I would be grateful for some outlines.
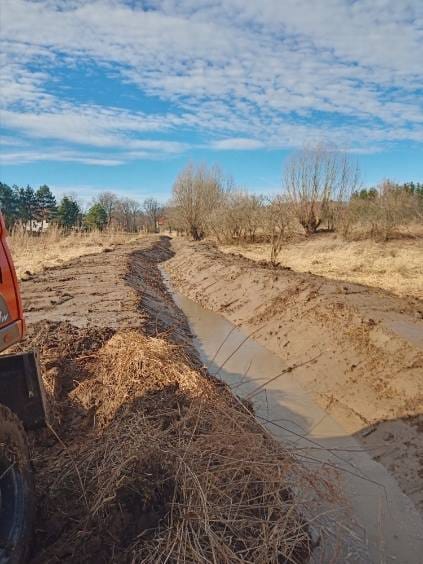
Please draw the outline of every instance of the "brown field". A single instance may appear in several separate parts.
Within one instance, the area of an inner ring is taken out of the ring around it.
[[[413,238],[409,237],[385,242],[378,242],[370,240],[346,241],[333,234],[323,233],[298,242],[288,243],[283,247],[278,259],[281,265],[289,267],[298,272],[307,272],[333,279],[357,283],[386,290],[402,297],[408,296],[423,299],[423,238],[419,237]],[[270,260],[270,244],[225,245],[220,247],[223,252],[240,254],[255,261]]]
[[[46,232],[39,234],[32,234],[17,228],[9,234],[8,241],[12,254],[18,278],[22,279],[25,275],[37,273],[48,267],[58,266],[68,261],[81,256],[101,252],[105,249],[135,240],[140,234],[129,233],[115,230],[64,233],[60,228],[52,227]]]

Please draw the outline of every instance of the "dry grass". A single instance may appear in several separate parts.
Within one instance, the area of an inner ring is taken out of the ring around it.
[[[45,488],[44,503],[50,522],[62,522],[60,535],[49,539],[51,544],[44,548],[36,562],[56,562],[64,553],[71,562],[101,561],[190,563],[209,562],[222,564],[240,562],[299,563],[308,561],[312,543],[304,509],[312,507],[312,498],[332,497],[333,493],[326,468],[324,476],[305,469],[295,456],[268,435],[245,406],[236,400],[227,390],[208,379],[193,366],[183,349],[158,338],[150,338],[130,331],[114,334],[98,352],[90,353],[86,366],[90,376],[78,376],[64,412],[73,421],[77,412],[94,413],[94,429],[80,431],[60,457],[54,457],[48,449],[42,481]],[[39,336],[42,340],[47,328],[42,328]],[[71,331],[73,343],[79,341]],[[51,353],[45,362],[52,364]],[[82,426],[76,422],[75,433]],[[74,350],[80,359],[81,349]]]
[[[341,239],[332,234],[323,233],[296,243],[286,243],[282,248],[277,260],[283,265],[301,272],[308,272],[334,279],[349,281],[384,289],[401,296],[411,296],[423,299],[423,238],[406,238],[383,242],[378,242],[367,240],[349,242]],[[222,246],[221,250],[228,253],[240,253],[253,260],[270,260],[270,244],[247,244],[249,245]]]
[[[85,255],[101,252],[105,248],[125,243],[139,236],[139,234],[129,233],[114,230],[82,232],[73,231],[69,233],[64,232],[56,226],[52,226],[48,231],[40,234],[32,234],[25,230],[17,228],[10,233],[8,239],[18,277],[24,276],[25,272],[36,273],[47,267],[57,266],[72,259]]]

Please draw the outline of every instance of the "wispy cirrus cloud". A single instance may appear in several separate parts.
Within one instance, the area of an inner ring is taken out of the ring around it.
[[[0,152],[0,162],[5,165],[23,164],[33,162],[53,161],[70,162],[90,165],[103,166],[117,166],[125,163],[126,159],[113,158],[96,154],[92,154],[84,152],[73,151],[62,149],[38,149],[21,148],[18,150],[13,150],[6,148]]]
[[[418,0],[378,0],[315,2],[308,0],[263,0],[259,3],[249,0],[160,0],[137,4],[116,0],[77,1],[45,0],[38,1],[4,0],[2,30],[4,66],[2,73],[2,126],[27,139],[55,140],[66,145],[67,151],[99,151],[98,161],[121,163],[135,158],[154,158],[182,153],[192,146],[207,147],[213,150],[246,150],[297,146],[310,139],[326,139],[357,152],[370,152],[389,144],[401,142],[423,143],[422,71],[423,49],[423,4]],[[131,108],[119,107],[110,96],[106,104],[77,98],[69,85],[64,86],[57,69],[82,68],[83,63],[95,67],[109,80],[131,89],[135,100],[138,93],[158,99],[163,104],[146,110],[142,101]],[[51,153],[51,158],[66,158],[62,150]],[[117,152],[115,159],[102,155],[104,150]],[[36,153],[22,151],[22,159]]]

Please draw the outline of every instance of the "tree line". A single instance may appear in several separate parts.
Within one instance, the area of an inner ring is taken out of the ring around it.
[[[158,232],[159,224],[170,231],[175,230],[197,240],[210,236],[223,243],[253,242],[259,240],[271,242],[272,260],[276,258],[284,242],[300,234],[311,236],[320,230],[333,231],[346,238],[372,237],[386,240],[392,237],[397,227],[423,221],[423,184],[410,182],[401,184],[386,180],[376,187],[364,188],[357,163],[348,154],[320,146],[303,149],[292,154],[285,164],[280,192],[273,196],[255,195],[235,185],[233,179],[216,166],[190,163],[178,175],[173,185],[171,198],[165,208],[153,197],[140,202],[130,198],[122,198],[109,191],[99,193],[84,212],[77,199],[71,195],[63,196],[59,202],[46,184],[38,188],[9,186],[0,182],[0,204],[9,230],[18,224],[33,230],[33,222],[56,223],[64,229],[102,229],[114,227],[130,232],[139,231]]]
[[[0,182],[0,208],[4,216],[7,228],[11,230],[18,225],[23,226],[29,231],[40,231],[48,224],[55,223],[65,230],[76,229],[97,229],[101,230],[112,227],[129,232],[144,230],[151,232],[157,232],[159,221],[163,214],[163,207],[155,198],[147,198],[141,203],[134,199],[128,198],[121,198],[111,192],[100,192],[93,200],[85,211],[76,197],[72,195],[65,195],[58,201],[49,186],[43,185],[36,189],[28,185],[26,187],[12,186]]]
[[[423,198],[423,183],[406,182],[408,183],[398,184],[397,182],[395,185],[397,189],[404,191],[404,193],[411,195],[415,195]],[[375,187],[369,188],[363,188],[352,193],[352,197],[357,199],[372,200],[376,200],[379,196],[380,191]]]
[[[391,238],[397,227],[417,222],[421,224],[423,216],[423,184],[411,182],[400,184],[387,180],[375,187],[365,189],[362,185],[360,171],[356,162],[346,153],[319,146],[303,149],[292,154],[285,164],[280,192],[273,196],[255,195],[235,186],[231,178],[226,176],[219,168],[191,163],[180,172],[173,186],[172,197],[168,210],[168,222],[174,229],[187,234],[196,241],[210,235],[222,243],[253,242],[259,240],[271,242],[272,260],[276,259],[283,243],[299,234],[311,236],[320,230],[333,231],[346,238],[359,238],[368,237],[386,239]]]

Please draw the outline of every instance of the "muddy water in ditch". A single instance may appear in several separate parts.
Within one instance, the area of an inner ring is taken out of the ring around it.
[[[340,424],[317,405],[310,394],[303,390],[295,380],[295,372],[281,374],[287,367],[283,360],[260,345],[220,315],[208,311],[182,295],[172,292],[176,303],[186,315],[195,339],[195,344],[205,365],[222,379],[241,397],[252,396],[257,417],[283,442],[295,443],[298,452],[316,461],[321,461],[340,468],[341,482],[348,509],[343,508],[331,523],[328,519],[329,528],[336,522],[337,534],[349,539],[342,549],[342,555],[338,552],[333,561],[340,562],[360,562],[410,564],[423,564],[423,521],[410,500],[402,493],[393,477],[365,451],[358,441],[348,435]],[[324,561],[329,561],[327,552]]]

